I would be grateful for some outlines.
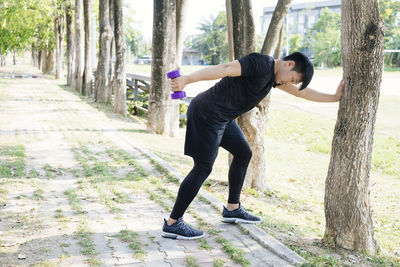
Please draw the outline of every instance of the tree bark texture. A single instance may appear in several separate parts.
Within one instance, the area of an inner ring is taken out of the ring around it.
[[[265,162],[263,141],[264,125],[260,125],[257,121],[260,115],[262,115],[258,109],[255,108],[250,111],[240,116],[237,120],[247,139],[253,153],[252,159],[247,170],[244,186],[247,187],[255,187],[261,190],[266,187],[265,170]],[[234,56],[236,60],[252,52],[255,50],[254,39],[254,23],[251,5],[251,1],[243,0],[231,1],[232,15],[232,28],[234,44]]]
[[[279,33],[278,43],[276,48],[275,51],[275,59],[279,59],[279,57],[281,53],[282,44],[283,40],[283,24]]]
[[[262,191],[266,189],[267,185],[266,176],[266,171],[264,139],[265,128],[267,121],[267,116],[269,108],[270,98],[270,94],[268,94],[255,108],[239,117],[238,122],[248,139],[251,148],[253,152],[253,156],[246,174],[245,186],[250,187],[250,186]],[[275,9],[264,43],[262,53],[272,56],[279,37],[279,32],[292,0],[279,0]],[[236,48],[235,46],[235,56],[236,54]],[[271,30],[276,27],[277,29]]]
[[[99,15],[100,40],[99,45],[100,47],[98,64],[96,72],[95,87],[95,98],[97,102],[106,103],[111,103],[111,85],[109,79],[110,57],[110,46],[112,37],[112,33],[109,20],[109,0],[99,0]]]
[[[115,0],[114,5],[114,16],[115,22],[114,35],[116,51],[115,77],[114,89],[115,93],[114,106],[114,111],[125,116],[127,112],[126,103],[126,72],[125,68],[126,64],[125,59],[125,54],[126,48],[124,36],[123,25],[123,0]]]
[[[74,41],[75,49],[75,65],[73,77],[73,88],[78,92],[82,93],[82,86],[84,66],[84,58],[83,37],[82,39],[83,33],[83,20],[82,16],[83,10],[83,0],[75,0],[75,43]]]
[[[41,54],[41,69],[43,73],[49,73],[53,72],[54,68],[54,50],[49,50],[45,49],[47,50],[43,50]]]
[[[110,44],[110,57],[109,78],[109,82],[111,87],[112,95],[114,92],[114,74],[115,66],[114,61],[115,49],[114,34],[115,30],[114,21],[114,0],[109,0],[109,17],[111,30],[112,34]]]
[[[189,2],[186,0],[176,0],[176,63],[175,63],[178,69],[180,69],[182,61],[183,52],[184,44],[184,26],[185,26],[187,3]]]
[[[152,65],[151,84],[150,88],[147,130],[150,132],[160,134],[166,134],[174,137],[178,135],[179,123],[179,114],[178,109],[179,101],[170,99],[170,84],[166,77],[166,73],[176,68],[176,59],[177,55],[176,44],[176,0],[154,0],[153,22],[152,53]]]
[[[263,54],[269,55],[272,56],[276,46],[278,39],[279,33],[282,27],[284,20],[289,8],[292,1],[293,0],[279,0],[275,8],[269,27],[265,38],[261,52]]]
[[[64,71],[64,16],[62,15],[58,15],[55,19],[54,24],[55,28],[56,58],[56,79],[60,79],[63,78],[64,74],[63,69]]]
[[[228,48],[229,60],[230,62],[234,60],[234,56],[233,33],[232,26],[233,28],[232,21],[232,0],[226,0],[226,9],[227,25],[228,43]]]
[[[379,246],[374,236],[370,199],[369,182],[373,144],[374,129],[378,104],[383,65],[383,39],[384,35],[383,22],[379,15],[378,4],[376,0],[356,0],[350,1],[342,0],[342,58],[345,87],[343,96],[340,102],[333,140],[331,158],[325,188],[325,206],[326,226],[324,240],[329,244],[347,249],[374,254],[379,251]]]
[[[91,50],[96,48],[91,48],[92,39],[91,41],[92,35],[92,5],[91,0],[83,0],[84,8],[84,17],[85,25],[84,23],[85,35],[85,60],[84,65],[83,82],[83,86],[82,91],[83,95],[92,96],[93,94],[93,83],[92,62],[91,56],[92,52]]]
[[[72,14],[72,10],[71,5],[67,5],[66,8],[66,14],[65,12],[66,20],[66,30],[67,50],[67,56],[66,54],[67,60],[67,85],[72,86],[73,75],[74,63],[74,46],[73,33]]]

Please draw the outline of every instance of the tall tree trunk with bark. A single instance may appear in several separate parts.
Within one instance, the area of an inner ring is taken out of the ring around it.
[[[123,0],[115,0],[114,5],[114,10],[115,28],[114,35],[116,51],[115,77],[114,89],[115,93],[114,106],[114,111],[125,116],[127,112],[126,103],[126,77],[125,64],[126,66],[125,57],[126,45],[125,43],[123,27]]]
[[[182,68],[181,67],[183,53],[184,43],[184,30],[186,15],[185,17],[188,1],[186,0],[176,0],[176,9],[177,7],[176,16],[176,63],[175,63],[178,69]]]
[[[253,152],[253,155],[247,171],[244,186],[249,187],[254,187],[260,190],[264,190],[267,186],[266,177],[264,151],[264,132],[266,123],[269,104],[269,99],[270,95],[268,95],[253,109],[239,117],[237,120],[247,139]],[[232,11],[233,34],[234,44],[234,54],[236,59],[254,51],[254,25],[251,7],[251,1],[240,0],[231,1]],[[264,42],[264,49],[260,52],[272,56],[274,47],[275,47],[283,21],[292,0],[279,0],[275,9],[267,35]],[[268,46],[265,45],[266,42],[274,44],[270,50],[266,50]],[[274,27],[277,27],[277,32]]]
[[[106,103],[111,103],[111,85],[109,79],[110,57],[110,46],[112,37],[112,33],[110,25],[109,14],[109,0],[99,0],[99,18],[100,22],[99,24],[100,32],[99,45],[100,47],[98,64],[96,72],[95,81],[95,98],[97,102]]]
[[[379,250],[379,245],[374,237],[374,233],[370,202],[369,180],[371,164],[371,157],[373,146],[373,139],[383,66],[383,44],[384,30],[383,22],[379,15],[378,4],[376,0],[360,0],[348,1],[342,0],[342,56],[345,87],[343,96],[340,102],[337,120],[332,145],[332,151],[325,189],[325,207],[326,225],[324,241],[329,244],[347,249],[374,254]]]
[[[177,52],[176,45],[176,13],[177,9],[175,0],[154,0],[153,20],[152,57],[152,69],[148,116],[147,130],[154,133],[161,134],[167,134],[171,136],[177,136],[179,127],[179,114],[178,109],[179,101],[170,99],[170,85],[165,73],[177,68],[176,63]]]
[[[72,86],[73,75],[74,63],[74,49],[73,32],[72,15],[72,11],[71,4],[66,5],[66,14],[65,12],[66,20],[66,30],[67,50],[67,56],[66,54],[67,60],[67,85]]]
[[[238,59],[252,52],[255,50],[254,39],[254,24],[251,1],[247,0],[237,0],[231,1],[232,27],[234,54],[234,58]],[[253,180],[259,178],[255,174],[260,176],[264,182],[265,180],[265,172],[264,149],[258,145],[263,144],[262,137],[264,136],[256,131],[263,130],[263,127],[259,128],[254,120],[258,114],[254,109],[240,116],[237,120],[246,137],[253,152],[253,156],[248,168],[246,178],[244,184],[245,187],[251,187],[253,184]]]
[[[226,9],[227,25],[228,43],[228,48],[229,60],[230,62],[234,60],[234,54],[233,35],[233,31],[232,26],[233,28],[232,21],[232,0],[226,0]]]
[[[109,78],[110,84],[112,92],[113,94],[114,90],[114,64],[115,47],[114,36],[115,29],[114,20],[114,1],[116,0],[109,0],[109,15],[111,31],[113,34],[110,43],[110,59]]]
[[[82,82],[84,67],[84,58],[83,37],[82,39],[83,33],[83,21],[82,17],[83,9],[83,4],[82,0],[75,0],[75,40],[74,45],[75,43],[75,65],[73,83],[73,88],[78,92],[82,93]]]
[[[64,75],[64,41],[64,16],[61,14],[55,18],[54,23],[55,29],[56,59],[56,79],[62,79]],[[62,12],[61,7],[59,7],[59,11]]]
[[[92,29],[92,5],[91,0],[83,0],[84,8],[84,16],[85,42],[85,60],[84,65],[83,82],[83,86],[82,91],[83,95],[92,96],[93,94],[93,79],[91,59],[92,49],[96,49],[91,47]]]
[[[279,59],[279,57],[281,53],[283,38],[283,24],[279,33],[278,43],[276,48],[275,51],[275,58],[278,59]]]
[[[54,68],[54,50],[50,49],[51,48],[47,48],[41,52],[41,69],[43,73],[49,73],[53,72]],[[47,47],[52,47],[49,45],[47,45]]]

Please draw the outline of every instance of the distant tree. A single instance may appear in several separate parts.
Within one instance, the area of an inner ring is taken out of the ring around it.
[[[341,16],[340,14],[330,10],[328,8],[324,8],[320,17],[318,20],[306,34],[305,42],[304,46],[311,48],[313,55],[313,61],[314,65],[337,66],[341,64],[341,43],[340,39],[341,35]]]
[[[116,52],[115,75],[115,79],[113,84],[115,94],[114,105],[114,111],[125,116],[127,112],[126,103],[126,63],[125,56],[126,46],[124,37],[123,22],[123,0],[115,0],[114,5],[114,15],[115,25],[114,31]]]
[[[396,0],[378,0],[380,14],[385,23],[385,29],[386,27],[385,36],[385,49],[400,49],[400,1]],[[389,67],[400,67],[400,53],[391,53],[386,55],[385,62]]]
[[[199,50],[205,57],[205,60],[209,63],[213,65],[219,64],[228,61],[228,50],[227,27],[226,28],[227,22],[226,14],[224,11],[220,11],[216,17],[212,17],[208,20],[201,22],[198,28],[202,33],[194,36],[192,42],[193,43],[192,48]]]
[[[65,18],[63,13],[65,12],[65,7],[63,3],[59,1],[57,4],[57,8],[55,9],[54,20],[55,41],[56,51],[56,79],[60,79],[63,78],[64,74],[64,48]]]
[[[75,48],[74,67],[74,71],[73,75],[72,86],[77,92],[82,93],[83,86],[82,85],[83,80],[84,64],[84,53],[83,30],[84,32],[83,25],[83,0],[75,0],[75,10],[74,15],[75,13],[74,24],[75,28],[74,43]]]
[[[92,0],[83,0],[84,12],[84,29],[85,33],[84,50],[84,68],[82,86],[82,91],[83,95],[92,96],[93,94],[93,83],[92,62],[91,56],[92,54],[92,49],[96,49],[91,47],[92,43]]]
[[[112,36],[112,34],[109,17],[109,0],[99,0],[99,36],[100,34],[99,43],[99,58],[95,77],[95,85],[94,94],[96,102],[105,103],[111,103],[112,90],[111,89],[111,83],[109,80],[110,56],[110,47]]]
[[[66,55],[67,63],[67,85],[72,86],[73,75],[74,71],[74,49],[73,28],[73,10],[71,2],[69,1],[66,5],[65,15],[66,19],[65,18],[66,24],[66,35],[67,51]]]
[[[303,40],[302,36],[299,34],[293,34],[289,40],[289,47],[291,52],[294,52],[303,50],[303,43],[302,45]]]

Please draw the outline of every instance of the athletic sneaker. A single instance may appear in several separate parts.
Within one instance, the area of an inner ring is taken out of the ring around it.
[[[259,223],[262,219],[258,217],[253,215],[248,212],[242,207],[240,203],[239,204],[239,208],[230,212],[225,206],[223,207],[222,218],[222,222],[229,223]]]
[[[179,218],[177,222],[171,225],[168,225],[166,219],[164,219],[164,221],[162,236],[166,238],[179,239],[191,240],[200,238],[204,236],[204,232],[193,228],[183,221],[182,217],[180,218]]]

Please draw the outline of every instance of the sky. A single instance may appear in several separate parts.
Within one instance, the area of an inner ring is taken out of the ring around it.
[[[219,11],[225,11],[225,0],[188,0],[187,15],[185,23],[185,34],[190,35],[198,33],[197,27],[200,22],[204,20],[209,20],[210,16],[215,17]],[[153,5],[153,0],[127,0],[125,3],[129,4],[136,12],[134,20],[139,24],[146,39],[150,40],[152,35]],[[277,0],[252,0],[252,5],[257,35],[261,33],[261,22],[260,18],[262,15],[263,7],[268,7],[276,5]],[[322,0],[293,0],[292,4],[295,3],[302,3],[320,1]],[[126,16],[130,14],[123,14]]]

